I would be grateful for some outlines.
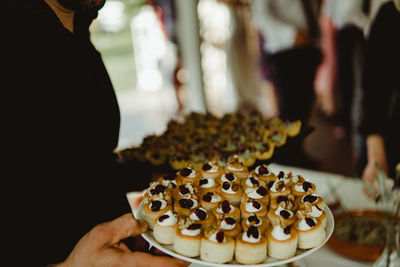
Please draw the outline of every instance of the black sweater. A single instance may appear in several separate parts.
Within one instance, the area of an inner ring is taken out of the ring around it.
[[[43,265],[64,260],[78,240],[94,226],[99,223],[110,220],[130,210],[125,196],[118,186],[115,158],[113,152],[117,145],[119,132],[120,114],[114,90],[100,55],[90,41],[88,27],[96,14],[76,14],[73,34],[66,30],[50,7],[41,1],[14,1],[1,12],[6,13],[6,47],[7,60],[6,89],[10,95],[6,98],[10,105],[7,124],[4,128],[8,134],[8,142],[13,148],[9,156],[13,172],[5,179],[11,183],[4,187],[10,194],[7,204],[11,226],[9,233],[12,239],[22,246],[21,257],[14,259],[17,266],[22,266],[19,261],[28,261],[30,266]]]

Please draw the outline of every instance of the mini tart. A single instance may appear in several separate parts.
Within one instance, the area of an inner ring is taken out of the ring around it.
[[[283,130],[287,133],[288,136],[293,137],[299,134],[299,133],[301,129],[301,124],[302,126],[301,120],[297,120],[295,121],[283,121],[281,126]]]
[[[227,173],[231,172],[237,177],[240,179],[244,179],[246,178],[248,174],[248,170],[247,166],[242,163],[239,159],[239,157],[235,155],[236,156],[233,156],[231,160],[229,160],[225,168],[225,172]]]
[[[240,204],[241,218],[244,219],[245,219],[253,215],[255,215],[259,217],[263,217],[266,216],[267,212],[267,207],[263,202],[256,200],[252,199],[248,199],[248,200],[243,202]]]
[[[225,234],[227,236],[234,238],[239,234],[242,232],[241,224],[233,218],[231,217],[226,217],[218,221],[217,224],[220,230],[222,230]]]
[[[193,209],[197,208],[199,205],[199,203],[197,199],[189,197],[185,197],[175,201],[173,206],[176,213],[181,216],[182,215],[189,216],[189,215]]]
[[[173,244],[177,229],[178,225],[177,223],[178,221],[178,216],[171,211],[173,210],[168,210],[167,212],[160,216],[156,218],[153,228],[153,234],[156,241],[161,244]]]
[[[235,219],[236,221],[240,221],[240,211],[239,207],[235,207],[235,206],[229,203],[229,201],[225,200],[221,202],[220,202],[217,207],[212,210],[212,212],[218,220],[220,220],[226,217],[231,217]]]
[[[222,184],[224,182],[233,182],[240,183],[239,179],[234,173],[230,172],[225,172],[227,173],[224,173],[220,176],[218,178],[219,183]]]
[[[245,233],[250,226],[256,226],[263,235],[268,229],[270,225],[270,224],[269,220],[264,217],[261,218],[256,216],[257,215],[252,215],[243,220],[242,218],[241,223],[242,229]]]
[[[261,150],[259,149],[254,152],[256,159],[261,160],[266,160],[270,159],[273,155],[275,148],[275,144],[271,142],[271,141],[267,139],[263,139],[262,145],[262,149]]]
[[[299,208],[304,208],[306,205],[306,203],[310,203],[309,204],[318,206],[319,209],[324,210],[324,201],[322,197],[314,193],[312,194],[308,194],[301,197],[296,198],[296,202],[297,202]]]
[[[207,192],[200,195],[200,205],[208,211],[212,211],[214,208],[218,207],[219,202],[220,202],[224,200],[218,193],[214,192]]]
[[[168,188],[176,188],[178,183],[177,180],[177,175],[175,174],[173,175],[167,175],[159,178],[157,181],[164,186],[166,186]]]
[[[296,228],[292,226],[284,227],[278,225],[268,230],[266,235],[268,244],[267,246],[268,250],[268,256],[277,259],[286,259],[294,256],[296,253],[298,242],[298,236]]]
[[[255,155],[249,150],[247,149],[246,151],[238,155],[239,159],[244,165],[249,167],[250,166],[254,165],[257,159]]]
[[[168,204],[172,204],[172,195],[171,190],[172,186],[169,187],[164,185],[157,181],[151,183],[149,188],[145,190],[144,199],[145,203],[151,202],[152,199],[162,199],[166,200]]]
[[[292,193],[291,192],[290,188],[286,187],[284,183],[284,181],[277,180],[273,182],[270,182],[268,185],[269,189],[269,193],[270,199],[271,199],[277,196],[287,196]]]
[[[177,178],[182,184],[187,183],[189,183],[196,184],[200,178],[200,173],[193,168],[192,169],[191,165],[188,165],[188,166],[180,170],[177,174]]]
[[[232,182],[223,182],[218,188],[217,192],[220,195],[226,200],[233,205],[239,205],[241,201],[242,190],[239,184]]]
[[[264,181],[265,183],[269,183],[270,181],[274,181],[276,178],[274,173],[269,169],[268,165],[264,164],[258,166],[250,173],[253,175],[259,178],[260,181]]]
[[[201,167],[200,173],[203,178],[210,178],[215,179],[221,176],[224,172],[223,168],[221,168],[217,161],[210,161],[207,163],[203,164],[202,169]]]
[[[316,188],[315,184],[312,183],[307,181],[304,181],[304,182],[300,184],[298,183],[294,183],[291,187],[292,194],[296,197],[302,197],[302,196],[311,194],[315,192],[316,192]]]
[[[316,205],[310,205],[310,204],[305,208],[306,212],[306,216],[308,217],[320,219],[322,227],[323,228],[325,229],[326,225],[326,215],[325,211],[321,209]]]
[[[287,137],[287,133],[284,131],[280,129],[273,129],[270,131],[265,132],[264,139],[269,141],[275,145],[276,147],[280,147],[284,145],[286,143]]]
[[[209,178],[201,178],[198,183],[198,187],[201,192],[213,192],[217,191],[219,184],[216,180],[217,179]]]
[[[185,167],[187,163],[186,161],[182,159],[183,160],[175,159],[171,159],[170,161],[169,159],[169,163],[171,167],[175,170],[179,170]]]
[[[261,263],[265,261],[267,257],[267,241],[266,239],[255,226],[251,226],[248,230],[241,235],[236,236],[235,257],[236,261],[242,264],[256,264]]]
[[[179,225],[178,229],[177,229],[173,244],[173,250],[179,254],[189,257],[196,257],[200,255],[200,242],[202,234],[201,228],[201,224],[192,224],[183,228]]]
[[[197,186],[191,183],[181,184],[179,182],[177,187],[173,189],[172,194],[173,199],[176,201],[184,197],[188,197],[193,195],[197,195],[198,188],[197,187]]]
[[[321,244],[325,239],[326,235],[324,227],[322,225],[320,220],[316,218],[305,218],[302,220],[298,220],[295,225],[298,232],[299,239],[298,244],[299,249],[307,249],[315,247]]]
[[[290,194],[286,196],[276,196],[270,200],[270,209],[276,209],[281,205],[283,205],[283,207],[292,211],[296,211],[298,208],[298,203],[297,199],[295,199],[293,195]],[[283,203],[283,204],[280,203],[284,202]]]
[[[286,209],[283,208],[279,206],[277,210],[270,209],[267,216],[270,221],[272,225],[281,225],[285,227],[291,225],[296,222],[297,218],[294,212],[290,210]]]
[[[201,207],[200,208],[196,208],[190,211],[189,217],[194,223],[198,223],[202,225],[202,229],[205,229],[210,227],[215,224],[216,220],[215,215],[211,212],[209,212],[205,209]]]
[[[285,186],[290,188],[291,187],[293,183],[292,179],[293,177],[292,172],[284,173],[286,172],[280,171],[276,176],[275,182],[276,180],[283,181],[285,185]]]
[[[201,238],[200,259],[207,262],[217,263],[220,264],[229,262],[233,260],[234,253],[235,247],[235,242],[233,238],[225,236],[224,232],[220,230],[216,230],[215,232],[207,234],[206,236]]]
[[[246,179],[242,179],[241,182],[240,181],[243,191],[244,191],[249,188],[259,188],[257,187],[262,186],[266,187],[266,186],[265,182],[260,180],[256,175],[252,175],[250,173]]]
[[[143,211],[142,216],[143,214],[143,219],[147,222],[150,229],[153,229],[155,219],[163,214],[168,211],[172,209],[172,206],[167,204],[166,200],[160,199],[155,199],[150,202],[143,205]]]
[[[257,188],[247,188],[243,193],[241,197],[241,201],[242,203],[246,201],[250,198],[253,199],[254,199],[263,203],[267,206],[269,204],[270,198],[268,192],[268,191],[265,186],[261,186]]]

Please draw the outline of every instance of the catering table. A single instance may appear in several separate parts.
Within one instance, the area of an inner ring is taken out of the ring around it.
[[[308,180],[309,180],[317,186],[318,194],[322,196],[327,204],[333,203],[335,199],[334,195],[330,189],[334,187],[339,195],[342,205],[349,209],[364,209],[362,208],[372,209],[376,208],[375,203],[365,195],[362,190],[362,186],[360,179],[329,173],[276,164],[270,164],[269,166],[273,172],[277,173],[281,170],[287,172],[291,171],[294,174],[300,174]],[[326,245],[318,250],[316,252],[294,264],[292,266],[307,267],[316,267],[320,266],[329,267],[351,267],[372,266],[372,262],[365,262],[352,260],[344,257],[332,251]],[[137,204],[134,203],[134,199],[140,194],[134,192],[126,194],[134,210]],[[198,267],[202,265],[192,263],[190,267]]]

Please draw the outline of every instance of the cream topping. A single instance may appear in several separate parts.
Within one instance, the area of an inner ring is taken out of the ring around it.
[[[167,205],[167,202],[163,199],[156,199],[156,201],[160,201],[161,203],[160,209],[158,210],[160,210],[164,209]],[[152,201],[149,205],[150,211],[152,208],[153,202]]]
[[[210,160],[208,163],[208,165],[212,166],[210,167],[212,168],[208,170],[205,172],[214,173],[218,172],[219,167],[218,166],[218,165],[213,164]]]
[[[292,211],[285,209],[280,206],[275,210],[275,215],[280,216],[280,212],[283,210],[287,211],[290,215],[289,216],[288,218],[292,218],[294,215],[294,213]]]
[[[195,212],[192,212],[189,217],[190,217],[191,220],[196,221],[201,220],[197,215]],[[204,208],[200,207],[199,209],[205,212],[206,213],[206,217],[205,219],[209,218],[208,217],[208,213]]]
[[[223,182],[227,181],[228,182],[233,182],[237,181],[237,177],[234,175],[233,174],[234,179],[231,181],[226,178],[226,174],[225,173],[221,175],[221,181]]]
[[[247,190],[246,188],[246,192],[245,190],[247,196],[250,198],[255,199],[259,199],[263,198],[263,196],[257,193],[257,188],[248,188]]]
[[[249,243],[257,243],[261,240],[261,236],[260,231],[257,238],[253,238],[255,237],[252,235],[250,235],[250,238],[247,234],[247,232],[243,232],[242,236],[242,240]]]
[[[212,197],[211,195],[211,199],[210,203],[214,203],[222,201],[221,200],[221,196],[219,194],[213,193]]]
[[[227,169],[234,171],[243,171],[244,169],[244,168],[242,165],[240,168],[236,168],[233,166],[229,164],[228,163]]]
[[[302,231],[307,231],[314,227],[312,227],[308,225],[305,219],[304,219],[300,221],[299,222],[297,226],[298,229]],[[315,225],[317,222],[318,221],[314,218],[310,218],[314,221]]]
[[[230,208],[230,213],[234,211],[235,209],[235,207],[233,205],[229,204]],[[224,213],[221,207],[219,207],[215,210],[220,213]]]
[[[200,234],[201,230],[200,228],[198,229],[191,230],[184,228],[186,229],[182,229],[181,231],[182,235],[191,236],[196,236]]]
[[[272,231],[271,234],[276,240],[281,240],[281,241],[289,239],[291,236],[291,234],[288,234],[288,235],[284,233],[284,229],[279,225],[275,226],[274,226]]]
[[[157,220],[157,223],[162,226],[170,226],[174,225],[178,222],[178,218],[177,215],[172,212],[172,210],[169,210],[162,215],[168,215],[169,217],[161,221]]]
[[[211,241],[216,242],[214,243],[219,243],[216,237],[218,232],[220,231],[217,231],[215,232],[214,233],[210,235],[208,239]],[[224,238],[223,241],[224,243],[228,241],[227,240],[224,234]]]
[[[177,185],[176,181],[174,180],[162,180],[162,185],[166,186],[167,188],[170,184],[174,184]]]
[[[317,218],[321,216],[322,214],[322,210],[318,209],[316,206],[312,206],[312,211],[307,213],[307,215],[311,216],[312,217]]]
[[[247,202],[245,205],[245,209],[246,211],[251,213],[260,211],[262,208],[261,204],[259,209],[255,208],[252,202]]]
[[[214,184],[216,184],[214,179],[210,178],[203,178],[202,180],[206,179],[207,181],[207,183],[201,185],[200,187],[203,188],[210,188],[214,186],[216,185]]]
[[[294,188],[297,192],[305,192],[303,186],[304,185],[298,185],[296,184]]]
[[[231,230],[235,228],[236,227],[236,223],[232,224],[225,223],[227,222],[224,220],[222,220],[219,228],[225,230]]]

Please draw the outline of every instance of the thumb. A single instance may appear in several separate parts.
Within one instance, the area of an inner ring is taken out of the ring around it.
[[[117,218],[112,221],[105,223],[99,225],[94,228],[101,233],[98,235],[102,237],[102,243],[106,246],[110,246],[117,243],[126,238],[136,236],[142,233],[147,230],[147,226],[146,222],[138,220],[134,218],[133,214],[129,213]]]

